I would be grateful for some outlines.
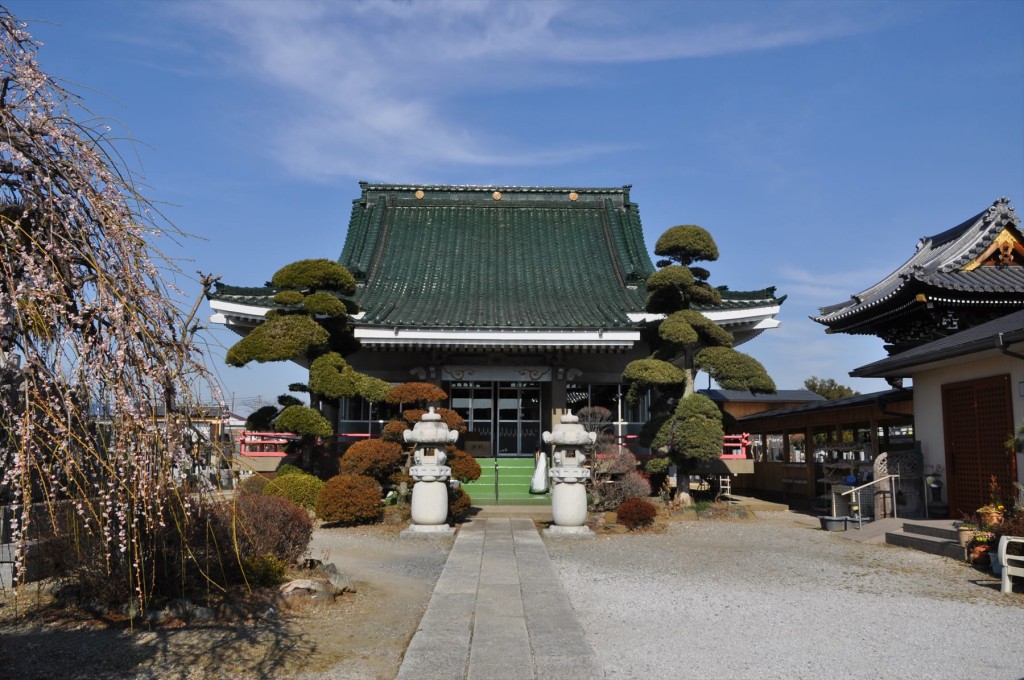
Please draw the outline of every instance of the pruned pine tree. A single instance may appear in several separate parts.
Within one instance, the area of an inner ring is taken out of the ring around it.
[[[710,307],[721,303],[720,293],[707,282],[711,272],[695,263],[716,261],[719,255],[717,246],[706,229],[693,225],[671,227],[658,240],[655,247],[659,269],[647,279],[648,297],[646,311],[664,316],[650,325],[646,332],[654,352],[649,358],[633,361],[624,369],[623,378],[629,385],[627,399],[635,403],[645,392],[651,395],[651,420],[644,429],[643,443],[655,449],[666,451],[681,465],[697,460],[707,460],[721,455],[723,430],[720,411],[710,399],[695,393],[694,381],[697,371],[705,371],[722,388],[767,393],[775,392],[775,384],[757,360],[732,348],[733,336],[700,312],[696,307]]]
[[[228,349],[226,360],[229,365],[241,367],[251,362],[294,361],[309,366],[309,383],[288,385],[290,390],[310,393],[310,406],[299,403],[282,404],[283,408],[273,421],[275,430],[304,435],[303,465],[309,467],[313,440],[334,434],[334,427],[323,412],[325,406],[334,405],[342,398],[361,397],[372,403],[383,401],[390,387],[387,382],[355,371],[343,358],[359,347],[352,334],[348,315],[358,312],[358,307],[350,298],[357,288],[351,273],[338,263],[325,259],[307,259],[297,261],[283,267],[274,274],[269,285],[277,290],[273,300],[278,307],[267,313],[265,322]]]

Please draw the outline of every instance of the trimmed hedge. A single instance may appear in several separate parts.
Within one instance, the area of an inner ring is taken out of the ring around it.
[[[275,421],[275,430],[282,432],[288,432],[319,437],[329,437],[334,433],[330,422],[318,410],[302,405],[293,405],[287,407],[280,413]]]
[[[274,287],[307,290],[319,290],[324,289],[336,291],[344,295],[352,295],[356,289],[355,278],[347,269],[338,263],[324,258],[299,260],[284,266],[273,275],[271,282]]]
[[[397,443],[380,439],[367,439],[352,444],[342,455],[340,463],[340,473],[365,476],[375,479],[381,486],[387,486],[392,476],[399,471],[405,460],[405,454],[402,446]]]
[[[264,495],[283,498],[300,507],[311,511],[315,508],[319,492],[323,484],[317,477],[304,473],[298,474],[287,474],[283,476],[279,476],[269,482],[263,490]]]
[[[247,495],[237,497],[234,502],[226,502],[215,505],[211,514],[211,524],[223,565],[243,563],[270,555],[285,564],[295,563],[306,551],[313,532],[313,524],[309,514],[286,499],[270,496]]]
[[[657,509],[649,502],[640,498],[630,498],[620,504],[616,510],[617,521],[631,530],[652,524],[657,514]]]
[[[391,388],[386,397],[387,404],[412,404],[442,401],[447,398],[447,393],[439,387],[430,383],[418,382],[410,382],[397,385]]]
[[[383,516],[380,485],[372,478],[360,475],[342,474],[328,480],[323,485],[317,498],[316,505],[317,515],[326,522],[336,522],[343,525],[353,525],[379,522]]]
[[[451,469],[452,477],[460,482],[465,483],[474,481],[480,478],[482,471],[480,466],[474,457],[463,451],[457,449],[448,451],[448,458],[447,463]]]

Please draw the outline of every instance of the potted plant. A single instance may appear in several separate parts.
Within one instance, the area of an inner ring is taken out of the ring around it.
[[[989,554],[994,548],[995,533],[990,531],[977,531],[969,545],[969,560],[974,566],[985,567],[989,565]]]
[[[954,522],[954,526],[957,530],[959,544],[964,547],[968,547],[974,537],[979,529],[976,523],[966,520]]]
[[[1001,491],[996,476],[992,475],[990,479],[989,490],[989,502],[977,509],[976,513],[985,528],[998,526],[1002,522],[1005,510],[1005,506],[1001,499]]]

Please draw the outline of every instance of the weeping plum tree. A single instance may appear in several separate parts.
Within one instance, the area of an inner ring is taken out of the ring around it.
[[[750,356],[733,349],[731,335],[694,307],[720,305],[721,295],[707,282],[710,272],[694,263],[718,260],[718,248],[710,234],[703,228],[692,225],[670,227],[658,240],[655,247],[659,269],[647,279],[647,311],[665,316],[648,327],[648,337],[654,352],[651,357],[633,361],[624,369],[623,378],[630,385],[627,398],[635,403],[645,391],[652,395],[651,418],[644,431],[644,443],[655,449],[667,451],[680,464],[713,458],[721,455],[723,430],[720,411],[710,399],[694,392],[694,377],[698,371],[706,371],[723,389],[737,389],[755,392],[775,392],[775,385],[761,364]]]
[[[295,361],[309,366],[309,384],[291,384],[290,390],[310,393],[310,406],[294,403],[286,405],[273,421],[275,429],[304,435],[303,466],[309,467],[313,440],[333,434],[333,425],[322,413],[324,406],[335,404],[339,399],[359,396],[370,402],[383,402],[390,386],[387,382],[355,371],[343,358],[358,347],[351,332],[348,315],[357,311],[357,306],[349,299],[356,289],[355,281],[350,272],[338,263],[325,259],[305,259],[286,265],[273,275],[269,285],[277,290],[273,300],[278,307],[267,313],[265,321],[229,349],[225,359],[229,365],[244,366],[250,362]]]
[[[201,296],[191,307],[164,272],[179,273],[174,264],[152,246],[154,241],[177,233],[137,190],[133,173],[122,165],[109,128],[83,107],[82,101],[38,68],[36,43],[19,20],[0,6],[0,501],[14,510],[11,525],[21,564],[29,537],[75,534],[70,548],[99,555],[99,578],[121,597],[147,602],[162,576],[155,563],[161,532],[172,525],[183,538],[200,497],[178,495],[173,470],[191,467],[186,431],[197,406],[191,388],[208,380],[198,347],[196,316]],[[214,282],[213,276],[200,276],[205,290]]]

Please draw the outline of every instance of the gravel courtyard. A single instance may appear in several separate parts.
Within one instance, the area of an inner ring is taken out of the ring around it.
[[[743,679],[787,678],[1016,679],[1024,677],[1024,594],[1000,595],[997,581],[989,575],[949,559],[891,546],[858,544],[820,530],[814,519],[787,513],[760,513],[758,521],[693,521],[672,523],[664,533],[603,537],[590,541],[550,540],[544,541],[571,601],[608,678],[693,677]]]

